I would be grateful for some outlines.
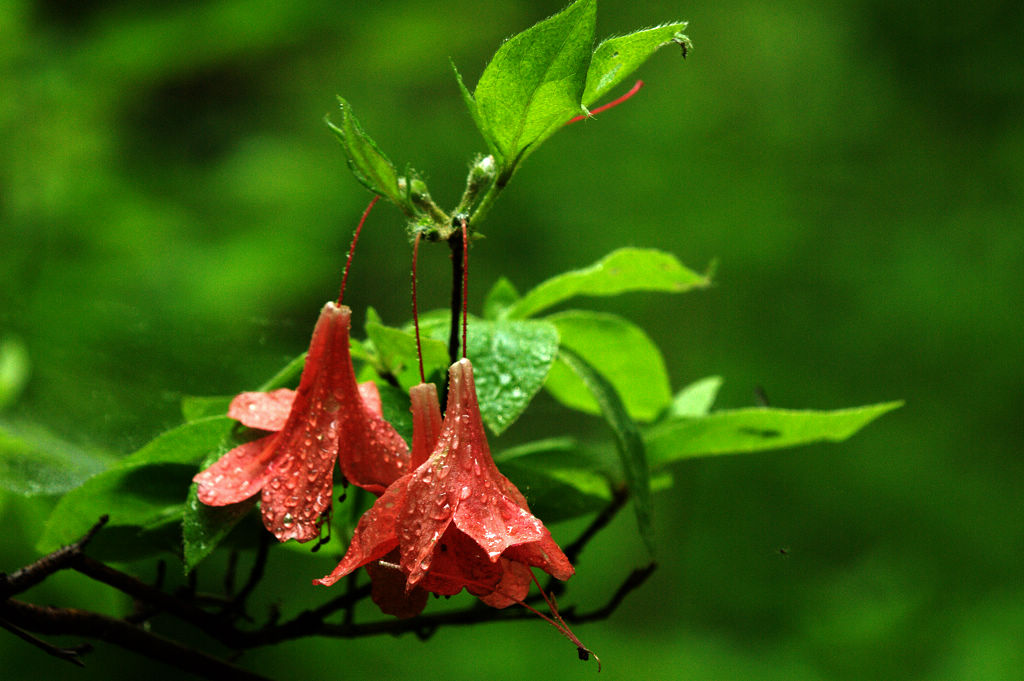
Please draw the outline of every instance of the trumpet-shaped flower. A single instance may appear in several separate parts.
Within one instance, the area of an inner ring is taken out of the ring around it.
[[[319,535],[321,516],[331,505],[335,459],[349,481],[378,494],[409,470],[409,451],[404,441],[382,417],[380,398],[374,383],[356,384],[349,348],[350,309],[330,302],[322,310],[314,330],[307,358],[297,391],[280,390],[269,393],[243,393],[234,399],[228,414],[248,426],[278,432],[232,449],[214,464],[195,476],[200,501],[214,507],[238,502],[261,492],[261,513],[265,525],[281,542],[293,538],[304,542]]]
[[[394,482],[359,521],[348,551],[334,571],[313,583],[329,585],[360,567],[384,558],[397,548],[399,569],[406,577],[406,592],[417,587],[440,594],[455,594],[464,588],[494,607],[503,607],[522,600],[528,592],[531,579],[530,567],[539,567],[558,579],[567,580],[575,571],[542,522],[530,513],[525,498],[495,466],[486,440],[478,404],[471,362],[463,358],[449,369],[449,397],[443,424],[430,456],[412,472]],[[434,423],[425,400],[421,407],[413,394],[414,429],[417,422]],[[417,460],[417,448],[414,443],[413,460]]]

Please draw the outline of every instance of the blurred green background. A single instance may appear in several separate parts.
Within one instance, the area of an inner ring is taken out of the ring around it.
[[[676,389],[709,373],[726,378],[718,406],[750,405],[761,385],[775,406],[833,408],[904,398],[908,404],[845,443],[756,456],[698,460],[674,467],[676,487],[656,497],[660,571],[609,620],[575,632],[604,659],[603,679],[1019,679],[1024,663],[1024,520],[1022,272],[1024,268],[1024,3],[861,0],[854,2],[602,2],[597,16],[600,37],[670,20],[687,19],[695,48],[684,63],[674,48],[658,53],[639,73],[648,85],[628,105],[557,134],[522,168],[489,217],[471,263],[472,307],[501,273],[523,290],[558,272],[590,263],[621,244],[665,248],[698,270],[719,258],[715,288],[679,297],[637,295],[593,303],[644,325],[664,351]],[[562,8],[562,1],[349,3],[242,0],[170,2],[0,0],[0,338],[28,350],[31,379],[5,417],[40,424],[74,445],[123,455],[179,420],[178,401],[184,394],[226,394],[254,387],[305,346],[320,304],[335,294],[351,230],[369,197],[347,172],[340,148],[320,120],[342,93],[387,154],[422,171],[441,204],[454,205],[471,156],[484,148],[459,98],[447,58],[473,83],[503,38]],[[576,678],[594,673],[552,629],[538,621],[445,630],[424,644],[411,636],[350,641],[312,640],[246,653],[240,663],[277,678]],[[391,324],[406,321],[409,253],[398,211],[381,206],[365,230],[346,295],[359,327],[370,304]],[[180,674],[101,643],[78,671],[0,632],[4,678],[180,678]],[[625,513],[584,553],[566,603],[598,605],[629,571],[647,560]],[[29,562],[52,498],[0,494],[4,526],[0,571]],[[306,583],[331,561],[277,552],[263,594],[288,609],[315,597]],[[34,602],[121,610],[127,603],[73,575],[63,575],[30,593]],[[505,436],[512,442],[560,429],[566,415],[548,398]],[[446,253],[434,247],[423,254],[423,295],[429,307],[446,301]],[[581,416],[579,432],[592,439],[607,437],[601,422]],[[553,533],[568,540],[577,528],[561,525]]]

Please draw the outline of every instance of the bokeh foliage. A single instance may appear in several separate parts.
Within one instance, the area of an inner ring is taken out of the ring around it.
[[[746,407],[760,385],[777,406],[834,408],[902,397],[909,405],[848,442],[787,452],[689,461],[674,467],[675,492],[654,499],[661,570],[612,620],[577,631],[602,657],[611,678],[1015,679],[1023,665],[1024,609],[1021,485],[1021,272],[1024,267],[1024,63],[1018,58],[1024,11],[1016,3],[977,3],[970,8],[908,2],[643,4],[602,1],[598,36],[675,18],[687,20],[696,47],[684,66],[676,54],[659,54],[640,72],[648,86],[626,106],[562,132],[529,159],[492,212],[473,256],[470,300],[475,310],[500,273],[522,291],[624,245],[657,246],[695,265],[719,258],[715,288],[679,297],[638,294],[607,302],[607,309],[644,327],[665,352],[673,390],[710,373],[724,376],[720,406]],[[69,3],[0,1],[0,346],[27,350],[28,383],[2,417],[39,424],[69,452],[124,455],[177,422],[183,394],[225,394],[256,386],[305,345],[319,305],[333,294],[351,229],[369,195],[351,178],[322,117],[343,93],[378,143],[425,173],[435,197],[454,202],[472,154],[483,150],[451,76],[449,56],[472,84],[502,38],[561,8],[560,2],[396,2],[349,7],[327,2]],[[428,661],[444,679],[587,673],[545,627],[518,625],[448,631],[424,645],[412,639],[294,643],[245,658],[282,678],[320,678],[325,668],[352,677],[413,678]],[[357,312],[372,304],[391,325],[406,320],[408,249],[398,212],[377,211],[362,243],[346,298]],[[597,597],[643,553],[631,518],[623,517],[582,559],[573,598]],[[49,502],[3,495],[0,505],[8,524],[0,568],[9,569],[31,559]],[[65,669],[7,635],[0,640],[6,667],[50,676]],[[108,649],[94,654],[82,679],[154,672],[150,664]],[[565,435],[562,409],[550,399],[541,416],[508,429],[512,440]],[[445,304],[446,254],[425,249],[422,290],[435,307]],[[70,577],[43,588],[94,607],[124,607]],[[295,581],[287,555],[269,567],[277,584]],[[580,438],[607,437],[598,420]],[[310,599],[297,585],[291,599]]]

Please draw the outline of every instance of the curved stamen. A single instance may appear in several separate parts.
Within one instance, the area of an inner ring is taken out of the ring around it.
[[[628,92],[616,99],[595,109],[588,114],[582,114],[571,119],[564,124],[567,125],[580,121],[586,118],[595,116],[595,115],[618,105],[627,100],[637,93],[644,84],[642,80],[638,80]]]
[[[379,195],[375,195],[365,210],[358,224],[349,248],[338,298],[338,305],[341,305],[354,252],[361,230],[371,210],[379,198]]]

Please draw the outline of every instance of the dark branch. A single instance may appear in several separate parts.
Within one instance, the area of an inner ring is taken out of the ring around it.
[[[160,613],[172,616],[206,634],[211,639],[237,651],[313,636],[353,638],[384,634],[412,633],[424,639],[443,626],[519,620],[536,616],[524,609],[495,610],[480,604],[460,611],[421,616],[407,620],[386,620],[356,625],[351,616],[353,606],[370,595],[372,586],[351,584],[347,592],[318,607],[303,612],[279,625],[276,613],[259,629],[239,629],[235,624],[249,596],[263,576],[270,541],[261,543],[247,582],[233,598],[215,598],[216,613],[199,607],[211,601],[195,593],[195,581],[172,595],[161,590],[162,574],[154,587],[85,555],[83,549],[105,522],[105,518],[77,542],[56,551],[10,575],[0,575],[0,626],[50,654],[80,665],[79,655],[87,651],[88,647],[58,648],[28,633],[76,635],[105,641],[206,678],[250,681],[264,678],[230,663],[145,630],[137,625]],[[11,595],[22,592],[62,569],[71,569],[129,595],[135,603],[135,612],[122,619],[82,610],[39,606],[10,599]],[[647,580],[656,567],[652,564],[631,573],[607,603],[599,609],[577,615],[575,606],[561,612],[565,620],[576,623],[608,618],[625,598]],[[618,491],[610,504],[565,551],[574,561],[593,536],[608,524],[627,501],[627,493]],[[340,623],[329,623],[325,620],[342,610],[346,614]],[[542,599],[537,593],[525,602],[536,603]]]
[[[39,648],[48,654],[81,667],[85,666],[84,662],[80,659],[80,655],[90,652],[93,648],[87,644],[83,644],[69,648],[61,648],[48,643],[34,636],[0,617],[0,626],[30,644]]]
[[[573,543],[566,546],[564,552],[571,563],[575,564],[586,545],[602,530],[608,525],[625,505],[629,498],[628,490],[624,487],[616,488],[611,502],[590,524]]]
[[[0,575],[0,599],[4,599],[22,592],[43,581],[52,574],[68,567],[70,562],[80,555],[85,547],[108,520],[108,516],[104,515],[84,536],[75,543],[62,547],[33,563],[8,575]]]
[[[465,247],[461,230],[455,228],[448,240],[449,247],[451,252],[452,268],[452,289],[450,306],[451,314],[448,349],[450,364],[457,362],[460,357],[460,322],[463,304],[462,296],[463,276],[463,248]],[[446,403],[443,399],[442,404]]]
[[[236,666],[215,657],[187,647],[118,619],[104,615],[80,610],[38,606],[14,600],[8,600],[0,604],[0,615],[18,626],[34,631],[54,635],[74,635],[102,640],[204,678],[220,681],[269,681],[267,678]]]

